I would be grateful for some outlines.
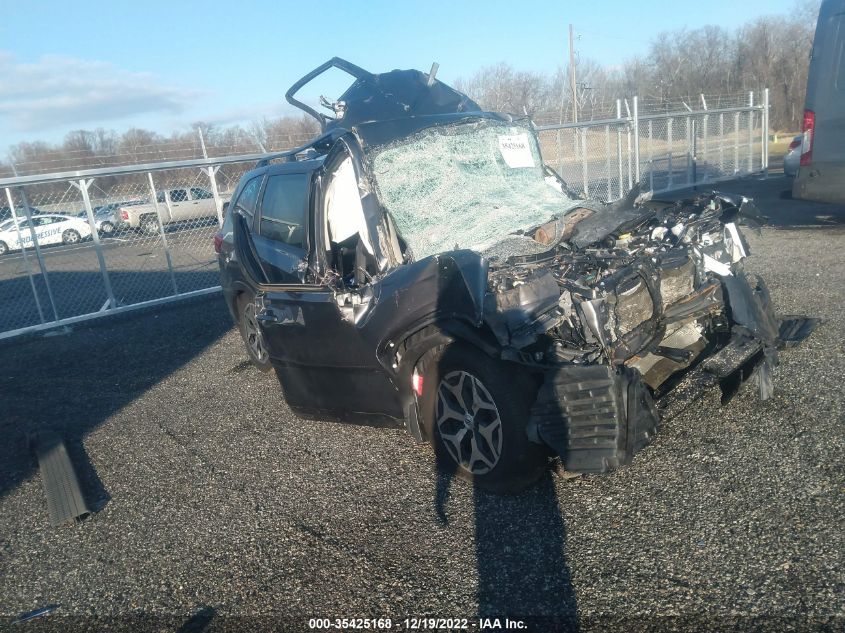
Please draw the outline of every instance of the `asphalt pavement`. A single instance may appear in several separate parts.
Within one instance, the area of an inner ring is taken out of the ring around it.
[[[775,396],[762,404],[749,387],[723,408],[716,393],[698,393],[690,380],[666,408],[658,439],[618,473],[568,480],[549,474],[535,487],[518,496],[496,497],[435,473],[431,448],[415,443],[405,431],[299,419],[286,407],[274,376],[251,368],[219,295],[98,321],[64,334],[7,342],[0,346],[0,630],[25,611],[60,604],[52,614],[10,630],[311,630],[311,618],[391,618],[391,630],[433,628],[406,618],[440,617],[478,632],[480,617],[525,619],[534,630],[842,630],[845,623],[845,468],[844,318],[843,309],[845,229],[833,226],[822,229],[764,228],[761,237],[750,233],[750,268],[766,276],[778,312],[821,316],[826,323],[801,346],[783,353],[774,378]],[[27,435],[41,429],[55,429],[65,436],[94,514],[84,522],[60,528],[50,526],[38,468],[27,447]]]

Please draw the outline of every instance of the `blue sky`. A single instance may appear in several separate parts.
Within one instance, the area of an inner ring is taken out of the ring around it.
[[[427,70],[433,60],[441,63],[438,77],[447,83],[487,65],[504,61],[519,69],[551,73],[567,56],[567,29],[570,22],[575,25],[579,55],[613,67],[646,50],[650,39],[661,31],[716,23],[730,28],[763,15],[790,12],[795,0],[711,0],[707,2],[634,2],[628,1],[558,2],[523,0],[392,2],[215,1],[44,1],[6,2],[0,27],[0,152],[22,140],[60,141],[68,131],[76,129],[146,127],[164,133],[185,128],[198,119],[226,124],[291,113],[283,94],[295,79],[335,54],[373,71],[412,67]]]

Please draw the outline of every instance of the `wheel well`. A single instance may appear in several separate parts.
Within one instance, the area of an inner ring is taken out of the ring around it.
[[[238,307],[239,302],[242,296],[247,293],[242,289],[238,289],[232,296],[232,305],[233,313],[238,314],[239,319],[240,317]]]
[[[500,349],[491,333],[483,330],[455,320],[444,323],[433,323],[420,328],[405,337],[399,345],[396,355],[398,362],[395,377],[403,410],[407,411],[409,406],[416,407],[415,397],[411,386],[413,373],[427,357],[433,356],[439,348],[458,343],[477,349],[491,358],[498,358]],[[426,432],[421,429],[424,437]]]
[[[483,331],[456,322],[445,326],[437,324],[429,324],[406,337],[399,346],[399,351],[401,355],[400,371],[406,367],[409,377],[420,361],[427,353],[436,348],[455,343],[462,343],[478,349],[492,358],[498,357],[499,348],[487,337],[483,337]]]

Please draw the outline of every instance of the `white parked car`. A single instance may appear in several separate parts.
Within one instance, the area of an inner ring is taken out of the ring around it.
[[[0,223],[0,256],[9,252],[33,247],[32,234],[32,228],[40,246],[54,244],[75,244],[91,236],[91,231],[87,220],[65,215],[51,214],[32,215],[30,221],[25,218],[19,218],[17,222],[13,219],[8,219]]]

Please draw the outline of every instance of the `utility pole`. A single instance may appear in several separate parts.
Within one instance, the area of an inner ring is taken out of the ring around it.
[[[577,122],[578,118],[577,86],[576,82],[575,59],[573,26],[570,22],[569,27],[569,54],[570,80],[573,110],[573,122]]]

